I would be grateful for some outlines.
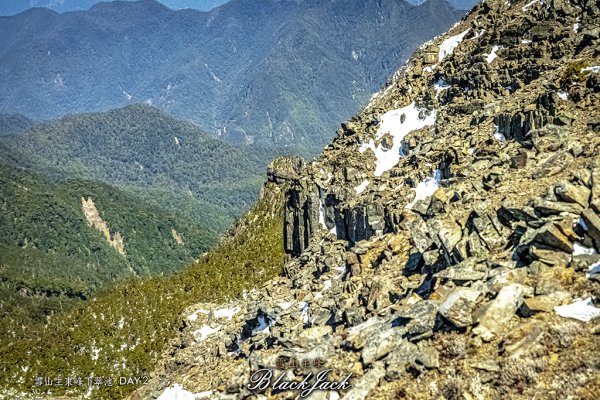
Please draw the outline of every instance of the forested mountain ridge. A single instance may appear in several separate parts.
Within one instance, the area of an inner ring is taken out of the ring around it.
[[[441,0],[431,0],[417,7],[397,0],[374,1],[316,1],[235,0],[208,12],[189,10],[174,11],[152,0],[99,3],[87,11],[59,14],[46,9],[32,9],[16,16],[0,18],[0,112],[20,113],[34,119],[50,119],[66,114],[105,110],[133,103],[148,102],[169,113],[196,122],[209,134],[234,142],[296,146],[296,151],[313,156],[331,136],[337,125],[333,121],[345,120],[362,105],[406,59],[418,44],[445,30],[463,14]]]
[[[206,301],[233,299],[279,273],[284,260],[283,246],[281,239],[283,196],[287,184],[271,172],[271,179],[267,182],[255,207],[238,220],[229,233],[209,254],[202,256],[184,271],[169,276],[129,280],[95,294],[93,298],[75,305],[64,311],[38,321],[25,320],[22,315],[30,311],[22,301],[8,313],[3,305],[0,323],[0,398],[27,398],[30,394],[43,392],[50,396],[64,393],[79,398],[89,392],[88,387],[76,385],[48,388],[35,385],[36,379],[44,374],[52,380],[81,377],[86,384],[88,377],[111,378],[115,385],[98,385],[92,398],[105,399],[119,399],[131,392],[135,385],[118,385],[118,376],[146,376],[150,374],[160,355],[175,331],[181,328],[179,316],[184,309],[199,299]],[[271,171],[281,169],[275,162]]]
[[[87,10],[95,4],[105,0],[2,0],[0,3],[0,16],[8,16],[15,15],[30,8],[39,7],[45,7],[57,12],[63,12]],[[192,8],[204,11],[209,10],[226,2],[228,0],[158,0],[162,3],[173,9]],[[120,1],[135,1],[133,0],[117,0]]]
[[[0,335],[4,337],[11,326],[28,326],[45,321],[48,316],[68,310],[80,301],[91,298],[97,291],[129,278],[136,278],[168,274],[179,271],[215,244],[217,235],[211,228],[180,215],[149,204],[142,199],[118,188],[97,182],[81,180],[71,180],[55,183],[38,174],[24,171],[22,167],[6,164],[3,157],[0,166]]]
[[[0,143],[8,148],[6,152],[34,171],[39,171],[56,180],[81,179],[103,182],[131,190],[146,201],[159,207],[169,209],[197,222],[210,221],[211,232],[222,232],[256,200],[263,178],[267,160],[274,150],[257,147],[246,148],[227,144],[211,138],[194,124],[179,121],[148,105],[134,105],[102,113],[83,114],[65,117],[55,121],[35,124],[15,135],[0,135]]]

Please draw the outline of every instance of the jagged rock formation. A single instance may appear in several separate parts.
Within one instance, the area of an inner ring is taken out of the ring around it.
[[[226,399],[298,398],[298,391],[248,390],[248,383],[255,372],[267,367],[286,374],[284,379],[301,381],[310,372],[318,372],[314,359],[324,360],[330,379],[338,381],[352,373],[351,387],[335,392],[314,392],[312,399],[434,399],[530,399],[595,398],[600,391],[598,356],[600,310],[594,304],[600,296],[600,159],[595,155],[599,147],[600,93],[599,3],[595,1],[488,1],[479,5],[446,34],[422,46],[359,116],[342,125],[337,138],[310,164],[290,160],[284,232],[288,260],[282,275],[230,305],[198,304],[184,316],[184,327],[147,385],[136,392],[131,398],[169,398],[164,388],[179,384],[203,397]],[[304,367],[281,363],[281,359],[313,360]],[[167,390],[190,394],[181,386]]]

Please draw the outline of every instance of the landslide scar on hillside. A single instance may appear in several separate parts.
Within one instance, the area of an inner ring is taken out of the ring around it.
[[[108,225],[101,217],[94,203],[92,198],[87,198],[82,197],[82,208],[89,225],[99,230],[103,234],[110,245],[118,251],[121,255],[125,256],[124,243],[121,233],[117,231],[114,235],[111,235]]]

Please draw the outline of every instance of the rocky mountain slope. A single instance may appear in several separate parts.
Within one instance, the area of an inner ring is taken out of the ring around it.
[[[274,179],[287,185],[284,215],[284,243],[288,260],[281,275],[230,304],[198,303],[181,314],[183,329],[171,342],[148,384],[133,393],[128,399],[210,398],[215,399],[298,399],[298,392],[268,388],[250,391],[247,386],[256,372],[267,367],[285,375],[283,381],[298,381],[327,367],[330,381],[341,381],[351,373],[349,389],[313,392],[311,399],[503,399],[595,399],[600,391],[598,349],[600,342],[599,274],[600,248],[600,139],[600,89],[599,2],[587,0],[517,1],[492,0],[480,4],[449,32],[422,46],[360,114],[341,126],[336,139],[311,164],[289,159],[288,168]]]
[[[337,123],[353,115],[421,43],[444,31],[464,14],[442,0],[430,0],[418,6],[395,0],[346,1],[236,0],[208,12],[193,10],[172,10],[153,0],[98,3],[88,11],[59,14],[47,9],[32,9],[13,17],[0,17],[0,112],[19,113],[34,119],[56,118],[68,114],[101,111],[134,103],[149,103],[175,116],[193,121],[210,134],[235,143],[252,143],[296,147],[297,151],[312,157],[330,140]]]

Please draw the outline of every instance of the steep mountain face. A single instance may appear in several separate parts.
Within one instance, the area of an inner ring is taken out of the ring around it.
[[[197,223],[210,224],[212,234],[222,232],[256,201],[260,185],[264,182],[263,173],[266,159],[272,155],[269,151],[258,147],[240,148],[211,138],[194,124],[179,121],[148,105],[134,105],[103,113],[85,114],[67,117],[47,123],[36,124],[22,131],[17,135],[0,135],[0,144],[4,144],[12,157],[19,160],[18,165],[28,165],[30,170],[42,172],[56,180],[83,179],[102,182],[129,190],[147,202],[179,214]]]
[[[362,113],[341,126],[337,137],[313,163],[289,160],[284,218],[284,244],[288,259],[280,276],[231,303],[198,303],[181,315],[183,329],[167,350],[149,382],[129,399],[195,397],[216,399],[295,398],[299,393],[264,386],[250,392],[248,385],[259,370],[270,368],[285,381],[302,381],[309,373],[331,368],[327,380],[339,382],[350,374],[350,387],[314,393],[312,398],[377,399],[596,398],[600,390],[597,354],[600,287],[600,162],[597,158],[600,110],[599,2],[585,0],[521,1],[509,2],[503,0],[482,2],[449,32],[422,46],[382,92],[376,95]]]
[[[129,104],[146,102],[172,114],[195,122],[210,134],[235,143],[253,143],[297,147],[297,151],[312,156],[328,141],[337,121],[346,119],[367,102],[371,93],[379,89],[392,72],[401,66],[418,44],[444,31],[463,14],[441,0],[430,0],[416,7],[402,1],[389,0],[349,1],[275,1],[235,0],[206,13],[190,10],[174,11],[152,0],[136,2],[97,3],[90,11],[60,14],[44,9],[31,9],[17,16],[0,18],[0,112],[20,113],[35,119],[54,118],[65,114],[104,110]]]
[[[10,16],[15,15],[33,7],[45,7],[57,12],[79,11],[88,9],[102,0],[4,0],[0,2],[0,16]],[[191,8],[203,11],[208,11],[228,1],[226,0],[159,0],[165,5],[173,9]],[[118,0],[121,1],[134,1],[132,0]]]

